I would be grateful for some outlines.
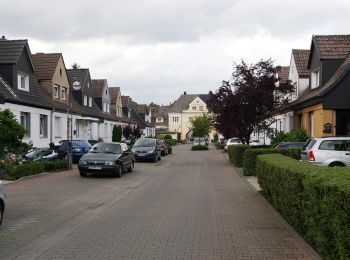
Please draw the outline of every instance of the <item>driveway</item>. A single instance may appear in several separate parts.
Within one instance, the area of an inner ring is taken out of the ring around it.
[[[307,259],[318,258],[314,252],[280,217],[266,202],[259,193],[254,190],[236,173],[220,151],[215,150],[192,152],[189,145],[180,145],[173,148],[173,154],[162,158],[158,163],[137,163],[134,172],[125,174],[121,179],[106,177],[97,177],[81,178],[76,169],[37,177],[5,185],[8,198],[6,213],[3,225],[0,229],[0,259],[272,259]]]

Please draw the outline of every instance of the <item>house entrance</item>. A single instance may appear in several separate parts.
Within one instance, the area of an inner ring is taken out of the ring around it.
[[[350,136],[350,110],[337,110],[336,113],[336,136]]]

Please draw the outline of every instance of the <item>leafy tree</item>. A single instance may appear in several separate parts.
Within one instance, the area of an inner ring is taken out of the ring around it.
[[[288,96],[292,93],[294,89],[290,82],[279,82],[276,74],[277,70],[270,59],[268,60],[262,60],[255,64],[248,65],[242,60],[241,64],[235,66],[232,75],[232,81],[223,81],[222,86],[214,93],[210,92],[208,104],[210,111],[214,113],[215,128],[227,138],[236,136],[240,138],[242,142],[248,144],[252,132],[264,130],[267,132],[271,131],[270,125],[274,122],[273,116],[283,110],[288,103]]]
[[[118,126],[114,125],[112,133],[112,141],[115,142],[121,142],[123,131],[121,126],[119,124]]]
[[[151,107],[155,108],[159,108],[161,106],[153,102],[152,101],[149,105],[149,107],[153,108]]]
[[[16,154],[20,154],[24,152],[28,149],[28,145],[22,142],[22,140],[26,134],[26,130],[20,125],[13,114],[10,110],[6,109],[7,110],[0,111],[0,158],[4,158],[5,155],[13,153]]]
[[[123,133],[124,137],[128,140],[130,140],[132,135],[133,130],[130,125],[131,124],[127,125],[123,128]]]
[[[213,127],[212,120],[207,114],[203,114],[202,116],[198,116],[193,119],[192,124],[191,130],[193,131],[193,136],[199,137],[203,137],[209,134]]]
[[[142,135],[141,130],[138,126],[134,128],[132,133],[134,141],[135,140],[137,140],[135,139],[141,138]]]
[[[81,69],[81,67],[78,63],[74,63],[71,65],[72,69]]]

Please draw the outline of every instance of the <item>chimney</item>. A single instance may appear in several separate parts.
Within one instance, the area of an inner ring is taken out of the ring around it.
[[[187,95],[187,92],[185,90],[184,95]]]

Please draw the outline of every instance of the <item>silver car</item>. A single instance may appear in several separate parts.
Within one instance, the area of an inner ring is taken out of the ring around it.
[[[1,181],[0,179],[0,226],[2,222],[5,209],[5,202],[6,198],[4,190],[4,187]]]
[[[323,138],[312,138],[308,140],[301,153],[301,159],[313,163],[324,166],[328,166],[332,167],[337,166],[350,166],[350,137],[327,137]]]

